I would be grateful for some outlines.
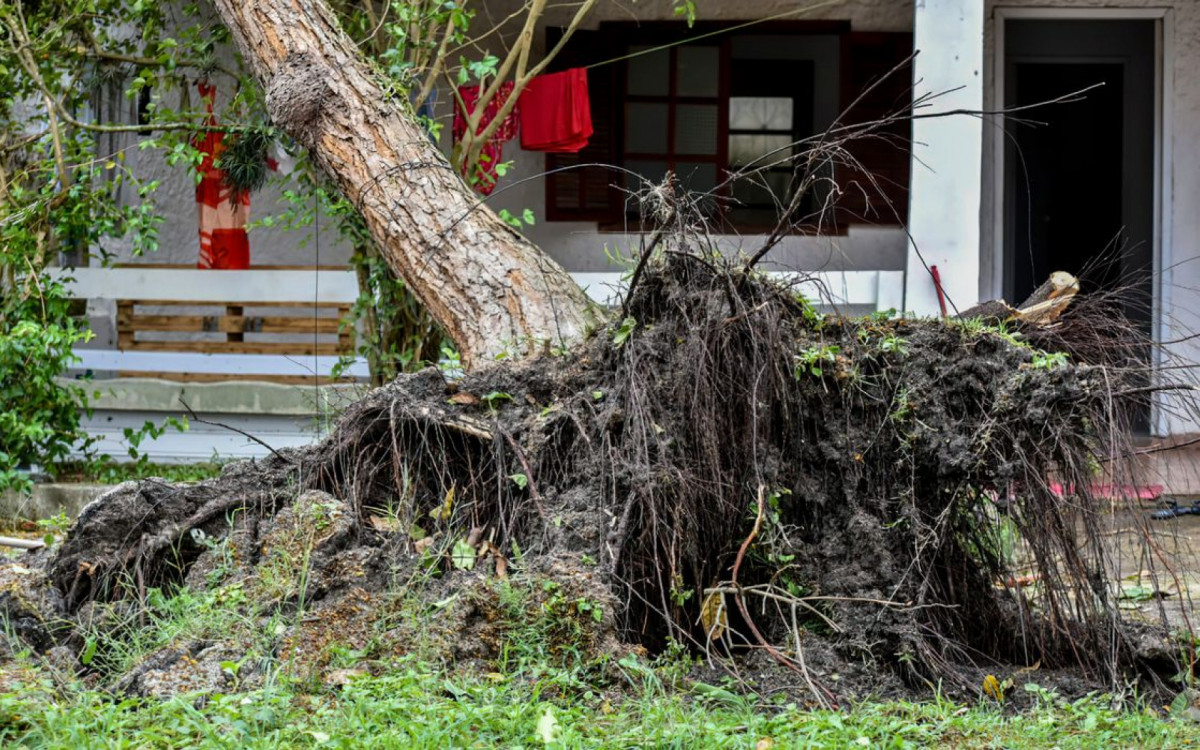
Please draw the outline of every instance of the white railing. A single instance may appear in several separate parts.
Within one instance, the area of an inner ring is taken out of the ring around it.
[[[80,268],[62,272],[70,278],[69,291],[73,297],[97,300],[144,300],[214,304],[293,303],[300,307],[309,304],[352,304],[359,295],[354,271],[321,269],[271,270],[252,269],[235,271],[167,268],[116,268]],[[113,349],[78,349],[74,352],[81,360],[76,368],[82,370],[186,373],[239,376],[327,376],[340,359],[334,356],[181,352],[161,351],[124,351]],[[365,359],[357,358],[343,371],[346,376],[367,377],[369,373]]]
[[[254,269],[234,271],[169,268],[115,268],[84,268],[62,271],[70,278],[69,289],[73,297],[101,300],[155,300],[209,304],[293,303],[298,304],[352,304],[359,295],[354,271],[347,269]],[[98,371],[128,371],[239,375],[307,376],[328,374],[339,359],[332,356],[213,353],[154,351],[124,351],[113,349],[78,349],[78,369]],[[876,310],[903,307],[904,271],[848,271],[844,272],[777,273],[802,293],[820,304],[868,306]],[[627,284],[621,272],[582,272],[570,274],[600,304],[618,303]],[[345,372],[346,376],[367,377],[367,362],[358,357]]]
[[[877,311],[903,309],[904,271],[838,271],[834,272],[773,272],[768,274],[792,285],[795,290],[819,305],[834,306],[868,306]],[[623,274],[615,272],[581,272],[571,274],[576,283],[584,287],[592,299],[603,304],[619,303],[627,284]]]

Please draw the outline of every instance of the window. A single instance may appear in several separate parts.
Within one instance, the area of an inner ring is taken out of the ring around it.
[[[671,170],[690,191],[717,195],[709,207],[740,232],[766,229],[775,223],[779,205],[791,199],[792,171],[787,164],[771,167],[755,180],[723,185],[731,171],[776,162],[791,154],[794,142],[822,131],[878,77],[905,59],[911,50],[911,34],[854,34],[842,23],[756,25],[754,33],[737,32],[708,36],[711,27],[688,30],[677,24],[604,24],[599,31],[577,32],[556,63],[558,69],[604,62],[629,54],[624,61],[588,68],[595,137],[579,155],[547,155],[547,216],[549,220],[588,220],[621,227],[636,219],[636,207],[624,191],[642,183],[637,178],[597,167],[563,169],[585,164],[615,164],[657,183]],[[908,149],[870,143],[855,155],[890,193],[885,202],[907,211]],[[849,120],[865,121],[904,104],[910,86],[909,75],[900,71],[859,101]],[[895,211],[882,212],[847,194],[839,207],[838,224],[866,221],[896,223]],[[807,214],[819,199],[809,195],[799,209]],[[837,177],[852,182],[863,177],[843,170]],[[699,37],[694,43],[677,43],[687,34]]]

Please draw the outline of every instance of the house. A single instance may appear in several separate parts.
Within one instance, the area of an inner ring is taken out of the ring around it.
[[[512,175],[550,175],[504,185],[488,201],[517,213],[531,208],[538,221],[525,232],[600,297],[616,272],[605,250],[634,247],[641,229],[624,189],[634,184],[599,167],[560,169],[583,164],[614,164],[653,181],[672,171],[693,190],[711,190],[729,169],[829,127],[844,111],[853,122],[873,119],[915,100],[919,117],[882,138],[854,146],[856,157],[879,181],[874,195],[847,190],[833,216],[788,237],[767,258],[771,270],[817,272],[837,302],[849,311],[894,308],[936,315],[939,291],[928,269],[936,265],[943,293],[957,310],[997,296],[1018,301],[1052,270],[1089,271],[1089,284],[1129,286],[1130,312],[1159,342],[1184,341],[1197,326],[1193,289],[1200,288],[1200,268],[1194,261],[1200,230],[1200,82],[1188,73],[1200,63],[1200,4],[1190,0],[1091,2],[1087,0],[828,0],[751,0],[698,2],[701,21],[689,29],[662,0],[637,3],[637,21],[621,3],[602,3],[563,51],[557,66],[587,66],[595,135],[578,155],[531,153],[507,143],[504,157],[515,162]],[[316,408],[353,384],[322,386],[311,376],[324,373],[345,344],[328,321],[297,329],[310,344],[294,354],[249,351],[244,320],[277,317],[251,311],[254,303],[293,304],[299,315],[333,317],[356,296],[346,245],[326,229],[298,251],[295,236],[265,226],[253,229],[254,269],[236,273],[194,271],[195,227],[182,221],[166,228],[155,262],[124,256],[128,268],[83,270],[80,287],[100,336],[84,363],[95,375],[150,374],[151,379],[115,379],[99,402],[97,430],[177,410],[179,395],[211,403],[206,412],[283,445],[309,440]],[[211,324],[228,340],[224,353],[129,348],[132,300],[217,303],[223,317],[244,322]],[[730,250],[755,248],[771,222],[772,200],[762,188],[737,187],[721,240]],[[1152,437],[1182,439],[1196,427],[1163,405],[1144,420]],[[175,188],[180,217],[192,214],[187,176],[162,174]],[[265,450],[225,431],[224,455],[252,455]],[[549,44],[569,18],[553,10],[542,32]],[[767,173],[765,183],[786,193],[788,175]],[[1021,109],[1087,89],[1084,95],[1033,110]],[[255,213],[270,211],[277,196],[256,197]],[[517,0],[490,0],[497,17]],[[160,458],[185,458],[187,450],[163,449]],[[257,382],[199,382],[233,377]],[[176,369],[162,383],[166,360]]]

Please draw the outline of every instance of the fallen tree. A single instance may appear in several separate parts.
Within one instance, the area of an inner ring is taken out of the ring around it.
[[[1051,284],[1039,302],[953,322],[828,316],[791,290],[720,254],[703,229],[708,219],[669,182],[646,193],[646,216],[663,220],[635,272],[620,315],[582,339],[590,312],[566,274],[480,208],[398,105],[374,102],[380,92],[319,3],[219,4],[269,88],[273,117],[309,148],[359,206],[400,274],[423,294],[477,363],[500,345],[575,341],[552,356],[476,369],[457,382],[435,367],[400,379],[347,409],[335,433],[314,447],[228,468],[221,478],[187,487],[152,481],[122,485],[83,510],[61,547],[0,567],[0,611],[22,645],[123,691],[152,694],[229,687],[222,663],[237,663],[240,686],[295,658],[319,678],[347,642],[387,670],[388,660],[434,638],[448,664],[498,661],[511,620],[496,615],[508,585],[537,583],[538,607],[562,612],[591,657],[634,643],[656,651],[677,642],[727,665],[769,662],[812,704],[831,705],[885,689],[977,695],[988,676],[1031,669],[1070,675],[1079,691],[1138,683],[1152,690],[1184,667],[1175,635],[1123,619],[1105,527],[1107,509],[1093,488],[1098,474],[1122,487],[1131,453],[1129,417],[1172,383],[1153,382],[1143,340],[1104,297],[1078,298]],[[247,631],[181,635],[130,669],[116,658],[122,640],[142,633],[166,591],[196,591],[243,609],[261,650],[250,660]],[[400,596],[417,597],[434,619],[391,608]],[[804,158],[838,158],[836,143]]]
[[[307,149],[313,159],[361,213],[382,254],[455,343],[468,366],[504,351],[536,352],[546,343],[558,345],[579,339],[592,320],[586,295],[557,263],[517,233],[475,197],[417,123],[406,99],[388,93],[341,29],[335,15],[322,0],[243,2],[214,0],[245,59],[267,91],[267,107],[273,122]]]
[[[336,432],[316,447],[230,467],[220,479],[184,487],[151,481],[121,486],[85,509],[58,551],[32,553],[46,573],[0,595],[0,607],[18,635],[38,650],[81,654],[80,621],[109,623],[112,640],[136,633],[158,590],[237,591],[259,615],[281,621],[268,662],[300,653],[317,676],[329,667],[333,643],[361,643],[380,663],[414,647],[416,620],[400,625],[385,603],[397,591],[424,596],[449,664],[499,660],[507,621],[493,614],[505,586],[537,580],[544,605],[570,608],[595,655],[624,642],[660,649],[673,640],[722,661],[743,653],[788,674],[807,701],[828,706],[883,690],[976,695],[988,675],[1038,668],[1040,682],[1064,675],[1077,691],[1136,683],[1153,690],[1181,668],[1173,635],[1122,618],[1105,523],[1113,498],[1101,503],[1092,488],[1101,469],[1117,482],[1130,435],[1121,420],[1151,397],[1128,346],[1141,345],[1136,333],[1099,300],[1077,299],[1055,326],[824,316],[786,287],[717,259],[702,237],[673,233],[630,294],[625,318],[561,356],[497,365],[452,382],[434,367],[400,379],[347,409]],[[161,694],[166,673],[188,669],[200,653],[235,662],[246,644],[234,635],[171,644],[132,672],[108,675],[127,691]],[[1068,358],[1072,332],[1106,330],[1102,348],[1085,338]]]

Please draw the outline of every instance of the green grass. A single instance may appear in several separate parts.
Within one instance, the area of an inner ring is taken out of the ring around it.
[[[78,461],[61,463],[53,469],[56,481],[85,482],[116,484],[126,481],[144,479],[150,477],[159,477],[171,482],[194,482],[215,477],[220,474],[222,464],[217,462],[208,462],[192,464],[161,464],[142,462],[117,463],[112,461]]]
[[[1199,725],[1161,720],[1157,708],[1117,711],[1103,695],[1069,702],[1033,684],[1015,688],[1031,694],[1033,708],[1018,714],[989,701],[966,705],[944,700],[864,703],[840,712],[808,710],[783,698],[738,694],[731,684],[709,685],[688,680],[694,662],[680,649],[650,662],[631,653],[615,656],[595,650],[595,606],[548,581],[492,582],[461,595],[491,609],[500,627],[499,657],[492,663],[446,666],[433,633],[428,648],[418,644],[401,656],[369,646],[353,651],[335,642],[336,666],[362,674],[337,687],[302,675],[281,657],[275,637],[284,617],[253,596],[254,582],[226,581],[218,568],[210,589],[166,595],[150,589],[143,613],[126,611],[123,628],[106,623],[83,629],[86,659],[101,679],[88,685],[35,665],[27,656],[0,663],[0,747],[93,748],[225,747],[230,748],[330,747],[335,748],[555,747],[756,748],[829,747],[1061,748],[1194,747],[1200,744]],[[251,661],[271,663],[262,688],[227,694],[187,695],[168,700],[122,698],[99,688],[166,645],[194,640],[239,642]],[[387,632],[402,618],[421,633],[450,618],[452,605],[396,592],[377,628]]]
[[[773,747],[1055,747],[1064,748],[1129,747],[1190,747],[1200,744],[1200,732],[1194,724],[1166,722],[1146,712],[1114,712],[1101,696],[1068,703],[1039,688],[1034,710],[1009,716],[993,705],[962,706],[948,701],[865,703],[846,712],[800,710],[795,705],[739,697],[720,689],[670,689],[656,671],[629,658],[614,667],[620,678],[606,690],[564,683],[551,672],[526,669],[516,675],[453,676],[415,658],[403,658],[379,676],[361,678],[342,687],[304,694],[281,682],[254,692],[163,701],[123,699],[73,686],[58,686],[47,676],[34,673],[22,684],[0,696],[0,746],[95,748],[170,747],[330,747],[341,748],[544,747],[546,735],[554,747],[754,747],[767,738]]]

